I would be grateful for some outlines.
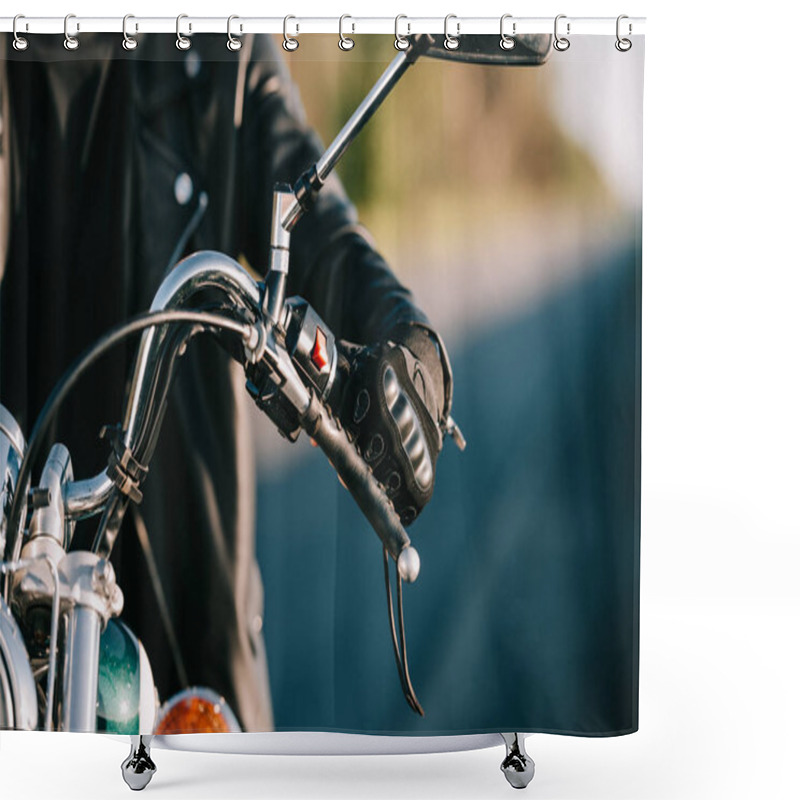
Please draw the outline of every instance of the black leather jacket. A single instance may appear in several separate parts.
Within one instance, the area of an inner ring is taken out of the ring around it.
[[[263,275],[268,253],[272,186],[278,181],[292,181],[320,155],[321,146],[306,125],[279,52],[270,37],[246,37],[240,53],[228,53],[224,37],[203,35],[186,54],[176,50],[173,36],[142,36],[136,52],[124,52],[117,36],[84,35],[79,53],[66,53],[58,37],[41,37],[24,53],[14,52],[6,35],[0,80],[3,121],[0,192],[5,224],[0,224],[0,399],[28,432],[53,383],[77,354],[107,328],[148,307],[165,272],[179,256],[198,249],[215,249],[243,259]],[[194,340],[178,372],[141,506],[190,683],[208,685],[224,694],[247,730],[270,730],[272,723],[261,622],[262,591],[254,556],[255,469],[242,371],[214,342]],[[400,321],[427,321],[369,241],[341,187],[332,179],[293,234],[289,293],[306,297],[340,337],[364,344],[382,339]],[[129,367],[136,340],[109,357],[76,390],[60,416],[55,436],[71,449],[77,478],[93,475],[105,465],[107,446],[97,440],[101,424],[119,422]],[[126,601],[122,619],[143,639],[163,699],[182,687],[157,608],[139,542],[127,519],[113,556]],[[85,523],[80,535],[91,538],[94,529]]]

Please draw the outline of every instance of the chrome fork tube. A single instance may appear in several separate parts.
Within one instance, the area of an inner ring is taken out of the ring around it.
[[[96,715],[100,638],[102,622],[98,613],[89,607],[74,606],[67,614],[63,667],[63,730],[73,732],[94,732],[96,728]]]

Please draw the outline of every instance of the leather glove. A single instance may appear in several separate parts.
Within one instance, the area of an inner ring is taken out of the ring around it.
[[[338,376],[342,376],[338,416],[375,476],[383,485],[403,524],[410,524],[430,500],[433,492],[436,462],[442,447],[443,426],[449,412],[450,386],[449,364],[442,345],[434,332],[421,324],[402,324],[393,329],[387,339],[371,346],[361,346],[342,341],[338,342],[340,360]]]

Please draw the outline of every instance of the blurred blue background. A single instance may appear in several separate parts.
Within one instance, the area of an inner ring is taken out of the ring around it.
[[[587,37],[538,69],[498,69],[422,61],[413,68],[342,162],[340,174],[382,251],[446,339],[455,375],[454,414],[469,444],[462,454],[448,440],[439,461],[434,499],[408,531],[423,560],[419,580],[404,592],[411,677],[427,715],[421,720],[407,708],[399,685],[388,626],[380,544],[322,455],[303,440],[290,446],[261,418],[254,418],[259,458],[258,553],[265,589],[264,624],[276,728],[396,732],[549,731],[598,735],[630,732],[637,723],[641,249],[641,55],[621,62],[603,37]],[[393,54],[390,41],[368,36],[356,59],[343,58],[327,36],[290,64],[312,125],[327,143]]]

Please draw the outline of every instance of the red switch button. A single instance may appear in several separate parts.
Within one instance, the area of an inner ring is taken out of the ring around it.
[[[311,360],[320,372],[325,369],[329,364],[327,350],[327,339],[323,331],[317,326],[315,340],[311,354]]]

